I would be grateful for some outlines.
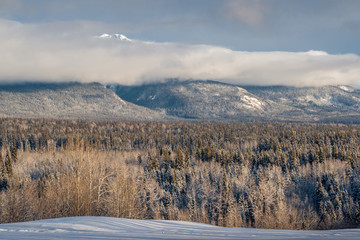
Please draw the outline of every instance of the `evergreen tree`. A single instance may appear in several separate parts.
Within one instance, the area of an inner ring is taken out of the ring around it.
[[[4,159],[3,159],[1,151],[0,152],[0,192],[5,188],[7,187],[7,171],[6,171]]]
[[[152,160],[151,169],[153,170],[157,170],[159,168],[159,164],[158,160],[156,156],[154,156],[154,158]]]
[[[166,170],[168,170],[170,167],[170,157],[169,152],[166,148],[164,151],[163,149],[163,164]]]
[[[183,153],[180,146],[177,147],[176,162],[176,168],[180,170],[183,169],[184,169],[185,165]]]
[[[337,145],[333,145],[332,150],[332,157],[336,159],[339,158],[339,151]]]
[[[326,154],[323,148],[321,146],[319,149],[319,162],[321,163],[325,161],[326,159]]]
[[[291,150],[289,156],[290,154],[289,159],[289,161],[291,170],[297,170],[300,164],[299,160],[296,154],[296,151],[295,150]]]
[[[11,158],[14,164],[16,162],[18,158],[17,149],[16,147],[12,147],[11,150]]]
[[[149,151],[148,153],[148,168],[151,170],[157,170],[159,166],[158,160],[156,156],[152,157]]]
[[[142,158],[140,154],[139,154],[137,158],[138,164],[141,164],[142,162]]]
[[[5,165],[2,155],[1,151],[0,150],[0,173],[1,175],[0,176],[4,176],[2,175],[5,174],[6,170],[5,169]]]
[[[191,197],[190,199],[189,206],[189,215],[190,221],[195,221],[199,220],[197,218],[197,206],[195,197]]]
[[[13,172],[12,165],[11,155],[10,154],[8,149],[7,151],[5,161],[5,166],[6,174],[9,176],[11,176]]]
[[[188,149],[186,147],[185,152],[185,161],[184,159],[185,168],[189,168],[190,166],[190,154]]]

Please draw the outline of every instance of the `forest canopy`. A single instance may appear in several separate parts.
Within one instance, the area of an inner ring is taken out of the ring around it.
[[[360,227],[360,127],[352,125],[328,125],[284,123],[172,123],[138,122],[96,122],[84,121],[0,119],[0,223],[73,216],[108,216],[132,218],[186,220],[214,224],[219,226],[295,229],[323,229],[353,227]]]

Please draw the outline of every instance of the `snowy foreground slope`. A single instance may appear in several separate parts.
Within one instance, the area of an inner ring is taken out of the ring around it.
[[[327,231],[300,231],[278,230],[251,229],[237,228],[225,228],[192,222],[174,221],[144,220],[136,220],[102,217],[72,217],[70,218],[62,218],[20,223],[4,224],[0,225],[0,239],[27,239],[31,240],[46,239],[144,239],[295,239],[299,240],[304,239],[360,239],[360,229],[329,230]]]

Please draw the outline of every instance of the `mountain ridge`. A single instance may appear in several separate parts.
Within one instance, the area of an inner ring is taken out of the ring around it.
[[[70,119],[107,120],[151,121],[214,121],[218,122],[261,121],[304,122],[329,123],[355,123],[360,124],[360,90],[347,86],[340,85],[334,86],[312,87],[264,86],[244,86],[208,80],[208,81],[195,80],[181,81],[174,79],[168,81],[135,86],[127,86],[114,84],[104,85],[97,83],[80,83],[76,82],[50,83],[35,82],[31,83],[0,83],[0,116],[14,118],[47,118]]]
[[[99,83],[92,83],[86,84],[74,82],[66,83],[44,83],[39,82],[33,83],[0,84],[0,117],[23,118],[45,118],[68,119],[114,120],[137,120],[142,119],[147,121],[169,119],[168,117],[159,111],[155,111],[127,102],[122,99],[112,91]]]
[[[193,80],[183,81],[171,80],[167,82],[157,83],[135,86],[110,86],[118,95],[126,100],[142,106],[154,109],[160,109],[164,111],[169,115],[186,118],[225,121],[223,120],[240,121],[246,120],[275,121],[320,122],[347,116],[357,116],[360,112],[360,91],[352,87],[340,85],[334,86],[311,87],[267,86],[244,86],[208,80],[208,81]]]

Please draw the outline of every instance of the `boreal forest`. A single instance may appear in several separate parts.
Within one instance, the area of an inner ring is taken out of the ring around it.
[[[222,226],[288,229],[323,229],[360,227],[360,126],[287,123],[211,123],[103,122],[55,120],[0,119],[0,223],[74,216],[108,216],[141,219],[162,219],[194,221]]]

